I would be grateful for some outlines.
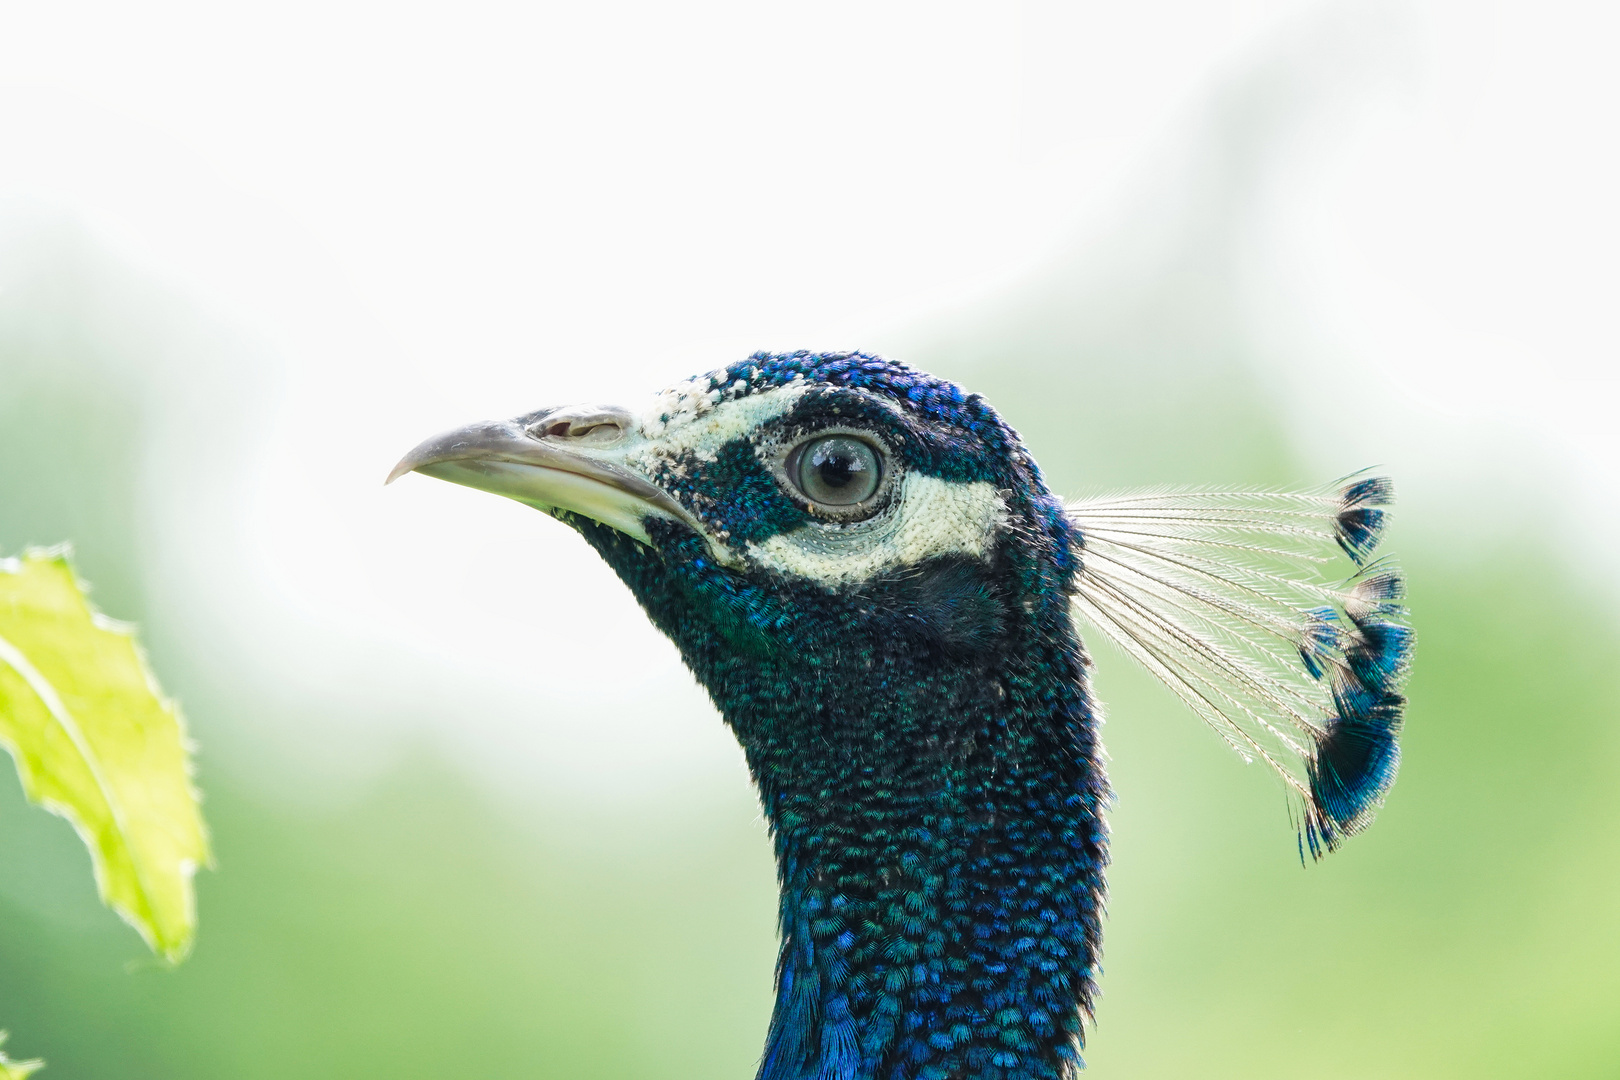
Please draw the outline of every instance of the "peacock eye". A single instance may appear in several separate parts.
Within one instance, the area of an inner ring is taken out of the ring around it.
[[[882,464],[878,453],[871,445],[853,436],[839,434],[814,439],[800,446],[789,459],[788,476],[804,495],[813,502],[835,507],[852,507],[869,499],[877,490],[882,479]]]

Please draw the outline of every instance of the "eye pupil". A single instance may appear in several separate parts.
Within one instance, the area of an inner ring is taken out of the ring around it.
[[[834,488],[842,488],[851,482],[859,472],[863,471],[864,462],[856,457],[849,456],[836,450],[819,450],[812,458],[812,465],[817,471],[821,483]]]
[[[804,447],[798,456],[797,474],[793,479],[807,497],[816,502],[837,506],[850,506],[864,501],[875,492],[881,479],[881,464],[873,448],[857,438],[839,435],[820,438]]]

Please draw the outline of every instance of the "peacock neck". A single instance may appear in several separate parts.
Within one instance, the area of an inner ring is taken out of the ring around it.
[[[1002,1080],[1069,1077],[1079,1068],[1080,1023],[1091,1007],[1098,956],[1106,836],[1101,814],[1107,795],[1095,720],[1073,643],[1035,633],[989,668],[974,660],[936,658],[926,675],[855,680],[856,688],[826,686],[848,676],[804,677],[813,694],[772,703],[764,693],[725,711],[743,744],[774,838],[781,890],[778,995],[759,1080]]]
[[[1085,659],[1067,607],[1072,563],[1048,551],[1032,553],[1009,540],[990,560],[940,560],[840,590],[749,582],[710,564],[692,539],[674,533],[654,540],[694,571],[674,578],[660,561],[587,525],[580,529],[613,565],[707,689],[742,745],[773,835],[781,889],[778,994],[758,1080],[1056,1080],[1078,1069],[1081,1023],[1092,1007],[1099,952],[1106,836],[1102,815],[1108,792]]]

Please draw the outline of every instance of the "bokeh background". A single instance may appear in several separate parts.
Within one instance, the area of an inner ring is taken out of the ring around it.
[[[219,866],[198,876],[201,932],[193,958],[169,971],[95,899],[86,854],[66,824],[26,805],[10,768],[0,768],[0,1025],[62,1080],[311,1077],[750,1078],[769,1012],[775,894],[768,844],[740,756],[703,695],[603,566],[561,526],[523,507],[416,477],[380,487],[398,454],[444,426],[582,399],[626,400],[762,348],[876,348],[981,390],[1021,429],[1058,489],[1075,494],[1145,483],[1312,484],[1373,464],[1393,470],[1403,497],[1390,544],[1407,566],[1419,642],[1401,777],[1375,828],[1320,865],[1301,868],[1282,793],[1117,654],[1098,650],[1117,803],[1103,1000],[1087,1054],[1090,1077],[1620,1077],[1620,579],[1611,550],[1620,521],[1619,80],[1616,15],[1601,3],[1251,0],[963,4],[25,3],[0,2],[0,551],[70,540],[105,612],[141,623],[155,668],[190,718]]]

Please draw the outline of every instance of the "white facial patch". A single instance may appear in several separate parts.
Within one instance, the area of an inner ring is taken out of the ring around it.
[[[932,557],[960,554],[982,559],[988,552],[996,530],[1006,520],[1006,506],[993,484],[981,481],[958,483],[915,473],[904,476],[895,509],[872,520],[844,526],[814,524],[746,545],[749,558],[762,567],[789,576],[807,579],[828,587],[852,584],[894,569],[917,564]]]
[[[760,391],[732,400],[722,400],[720,390],[700,394],[693,384],[683,384],[663,394],[641,420],[641,434],[656,445],[657,452],[667,457],[678,457],[689,451],[702,460],[713,461],[724,444],[746,437],[763,425],[785,414],[809,391],[809,385],[800,380],[770,390]]]

